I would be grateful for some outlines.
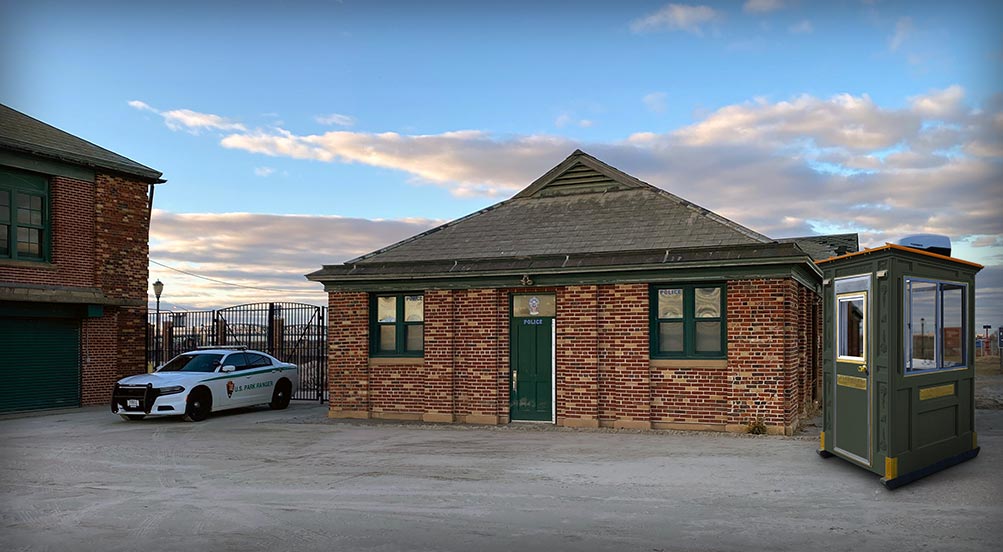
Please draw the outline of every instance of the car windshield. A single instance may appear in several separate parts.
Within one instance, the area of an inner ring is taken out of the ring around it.
[[[219,365],[222,358],[222,354],[184,354],[174,358],[158,370],[161,372],[178,371],[195,372],[214,372]]]

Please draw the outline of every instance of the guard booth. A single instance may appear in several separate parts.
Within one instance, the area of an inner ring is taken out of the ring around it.
[[[974,457],[979,453],[975,429],[974,394],[974,277],[983,266],[936,253],[890,244],[817,262],[824,274],[824,362],[823,425],[819,453],[823,457],[837,456],[882,476],[881,482],[890,490]]]

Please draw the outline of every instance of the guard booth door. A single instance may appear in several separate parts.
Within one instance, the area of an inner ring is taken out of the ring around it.
[[[835,280],[835,303],[836,347],[834,394],[834,450],[843,456],[869,467],[872,463],[871,438],[872,419],[871,392],[874,383],[871,374],[871,357],[869,340],[870,326],[869,317],[870,275]]]

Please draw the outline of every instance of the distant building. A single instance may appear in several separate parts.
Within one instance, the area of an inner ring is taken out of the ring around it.
[[[113,383],[121,376],[145,371],[149,219],[154,185],[163,182],[161,173],[5,106],[0,105],[0,382],[0,412],[97,404],[109,400]]]
[[[579,150],[511,199],[343,264],[325,266],[307,277],[323,283],[330,296],[330,416],[498,424],[514,421],[538,421],[573,427],[669,428],[744,431],[749,422],[761,420],[772,433],[791,433],[811,404],[820,398],[821,273],[813,261],[858,249],[856,234],[774,240],[622,172]]]

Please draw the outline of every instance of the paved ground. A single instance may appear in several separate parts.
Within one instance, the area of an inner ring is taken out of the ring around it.
[[[824,461],[815,454],[815,439],[694,434],[437,427],[327,421],[322,406],[297,404],[281,413],[260,410],[217,416],[200,425],[171,420],[125,422],[100,408],[0,421],[0,550],[328,550],[335,551],[450,550],[472,552],[627,550],[996,550],[1003,535],[1003,411],[979,411],[978,424],[983,453],[976,459],[893,492],[883,489],[877,477],[835,458]]]

